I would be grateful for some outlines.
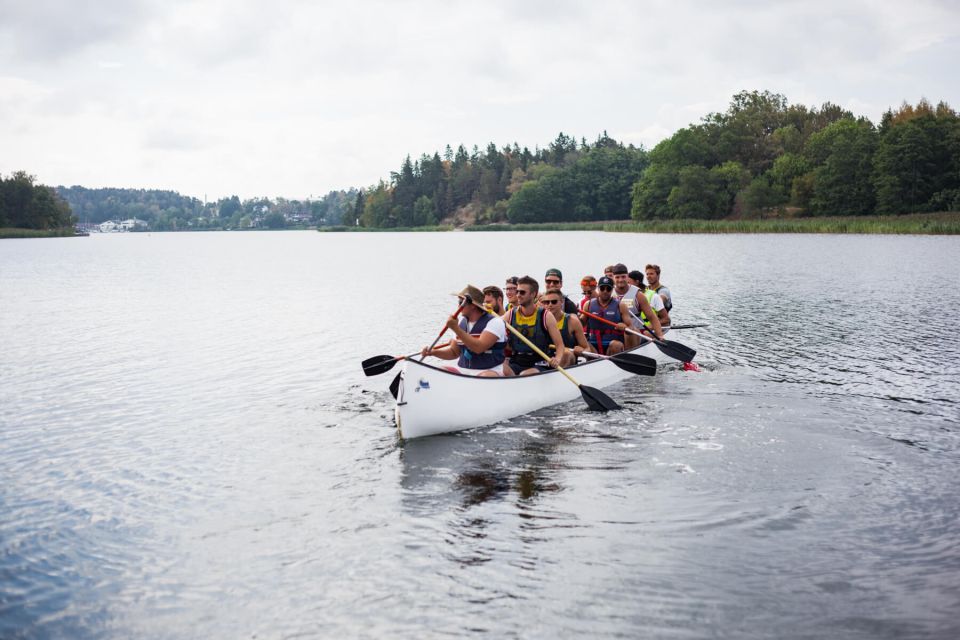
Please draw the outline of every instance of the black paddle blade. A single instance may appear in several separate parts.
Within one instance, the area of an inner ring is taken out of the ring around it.
[[[665,340],[655,343],[660,351],[669,357],[684,362],[688,362],[692,361],[696,354],[696,350],[674,341],[670,340]]]
[[[655,376],[657,368],[657,363],[655,359],[638,354],[624,353],[619,353],[614,355],[610,359],[620,368],[634,374],[638,375]]]
[[[591,410],[604,412],[621,409],[621,406],[614,401],[600,390],[584,385],[579,385],[580,390],[583,398]]]
[[[398,395],[401,378],[399,372],[389,386],[389,390],[394,399],[397,399]]]
[[[362,362],[363,369],[366,376],[371,376],[383,373],[391,369],[399,359],[395,356],[387,355],[379,355],[367,359]]]

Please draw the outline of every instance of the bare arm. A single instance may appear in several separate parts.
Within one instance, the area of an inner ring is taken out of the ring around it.
[[[473,336],[466,331],[460,328],[458,323],[450,327],[457,336],[462,344],[470,351],[474,353],[482,353],[490,349],[497,341],[497,335],[487,331],[482,332],[480,336]]]
[[[574,338],[577,344],[574,348],[574,354],[577,356],[586,351],[591,353],[593,350],[586,338],[582,323],[576,315],[572,314],[568,316],[568,320],[570,331]]]
[[[550,366],[555,368],[563,357],[566,351],[561,335],[557,327],[555,318],[549,313],[544,313],[546,328],[553,344],[555,345],[555,357],[550,360]]]
[[[456,340],[451,340],[445,345],[431,349],[428,347],[424,347],[421,352],[424,357],[431,356],[444,360],[451,360],[459,358],[461,352]]]
[[[636,299],[637,304],[651,325],[653,333],[660,339],[663,339],[662,327],[657,314],[652,308],[645,296],[641,294]]]

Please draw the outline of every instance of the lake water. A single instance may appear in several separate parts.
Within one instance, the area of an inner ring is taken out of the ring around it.
[[[960,238],[940,237],[745,235],[683,236],[577,233],[322,234],[313,232],[95,235],[87,238],[0,241],[0,638],[582,637],[721,638],[957,638],[960,627]],[[636,268],[656,261],[674,294],[674,322],[709,322],[710,327],[672,334],[699,349],[700,374],[665,364],[655,378],[637,377],[605,390],[626,409],[602,415],[585,412],[580,400],[478,430],[400,443],[395,435],[388,375],[364,378],[359,362],[372,355],[409,353],[432,341],[464,284],[502,284],[504,277],[561,268],[569,285],[617,260]]]

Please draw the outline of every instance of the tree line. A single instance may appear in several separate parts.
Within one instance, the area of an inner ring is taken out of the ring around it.
[[[818,108],[790,104],[782,94],[744,90],[734,96],[726,112],[707,114],[700,123],[681,129],[649,151],[620,143],[603,133],[592,144],[561,134],[546,148],[531,152],[514,144],[499,149],[493,144],[468,154],[462,144],[454,155],[448,145],[443,158],[437,153],[412,162],[408,156],[389,180],[359,192],[354,209],[361,224],[371,227],[406,227],[448,222],[488,223],[499,222],[522,223],[633,219],[640,221],[654,219],[891,214],[960,210],[960,117],[943,101],[935,107],[925,100],[886,111],[878,126],[829,101]]]
[[[75,222],[68,203],[61,198],[54,189],[43,185],[36,184],[36,178],[23,171],[17,171],[7,177],[0,176],[0,228],[18,228],[40,230],[52,230],[72,227]]]
[[[960,210],[960,116],[943,101],[935,106],[925,100],[885,111],[878,126],[829,101],[818,108],[790,104],[782,94],[745,90],[733,96],[727,111],[709,114],[648,150],[614,140],[605,131],[591,142],[561,133],[543,149],[488,143],[485,148],[460,146],[403,160],[398,170],[374,186],[331,191],[318,199],[255,198],[242,201],[235,195],[209,203],[171,191],[134,189],[88,189],[80,186],[51,188],[35,184],[35,179],[21,171],[0,180],[0,226],[47,228],[72,225],[71,217],[88,224],[135,218],[155,230],[271,228],[342,225],[387,228],[450,224],[569,222],[605,220],[703,219],[885,214]]]
[[[626,146],[603,133],[592,143],[583,138],[579,141],[561,132],[547,147],[532,151],[515,143],[499,148],[491,142],[482,151],[475,145],[470,153],[461,143],[455,152],[448,144],[443,154],[423,155],[415,162],[408,156],[388,180],[359,192],[354,207],[357,221],[364,226],[385,228],[430,225],[445,221],[476,223],[619,219],[629,217],[630,189],[646,165],[646,152],[631,145]]]
[[[142,189],[66,187],[57,187],[57,193],[68,203],[78,221],[87,224],[98,224],[108,220],[142,219],[145,229],[162,231],[264,228],[282,228],[296,226],[338,225],[344,217],[344,211],[352,208],[357,190],[335,191],[318,200],[294,200],[282,198],[253,198],[242,201],[235,195],[206,203],[194,197],[182,195],[175,191]]]
[[[806,215],[810,216],[888,214],[960,210],[960,117],[943,101],[935,107],[923,99],[915,106],[905,103],[884,113],[878,126],[830,102],[817,109],[788,104],[784,96],[767,92],[742,92],[735,96],[727,112],[707,115],[701,123],[680,130],[656,146],[648,155],[649,165],[632,189],[632,218],[637,219],[756,217],[773,214]]]

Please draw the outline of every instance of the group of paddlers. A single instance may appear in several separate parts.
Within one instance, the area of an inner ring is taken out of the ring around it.
[[[660,283],[660,266],[647,264],[644,272],[630,271],[622,262],[606,267],[603,277],[584,276],[581,281],[581,300],[575,302],[562,293],[563,279],[560,269],[547,269],[544,278],[545,289],[541,292],[538,280],[528,276],[506,278],[505,287],[489,286],[481,290],[469,284],[457,294],[461,303],[457,313],[448,318],[447,327],[457,336],[440,347],[423,347],[422,355],[457,361],[456,373],[486,377],[532,375],[550,368],[573,366],[582,357],[609,356],[638,346],[645,333],[663,339],[663,327],[669,326],[672,301],[670,290]]]

